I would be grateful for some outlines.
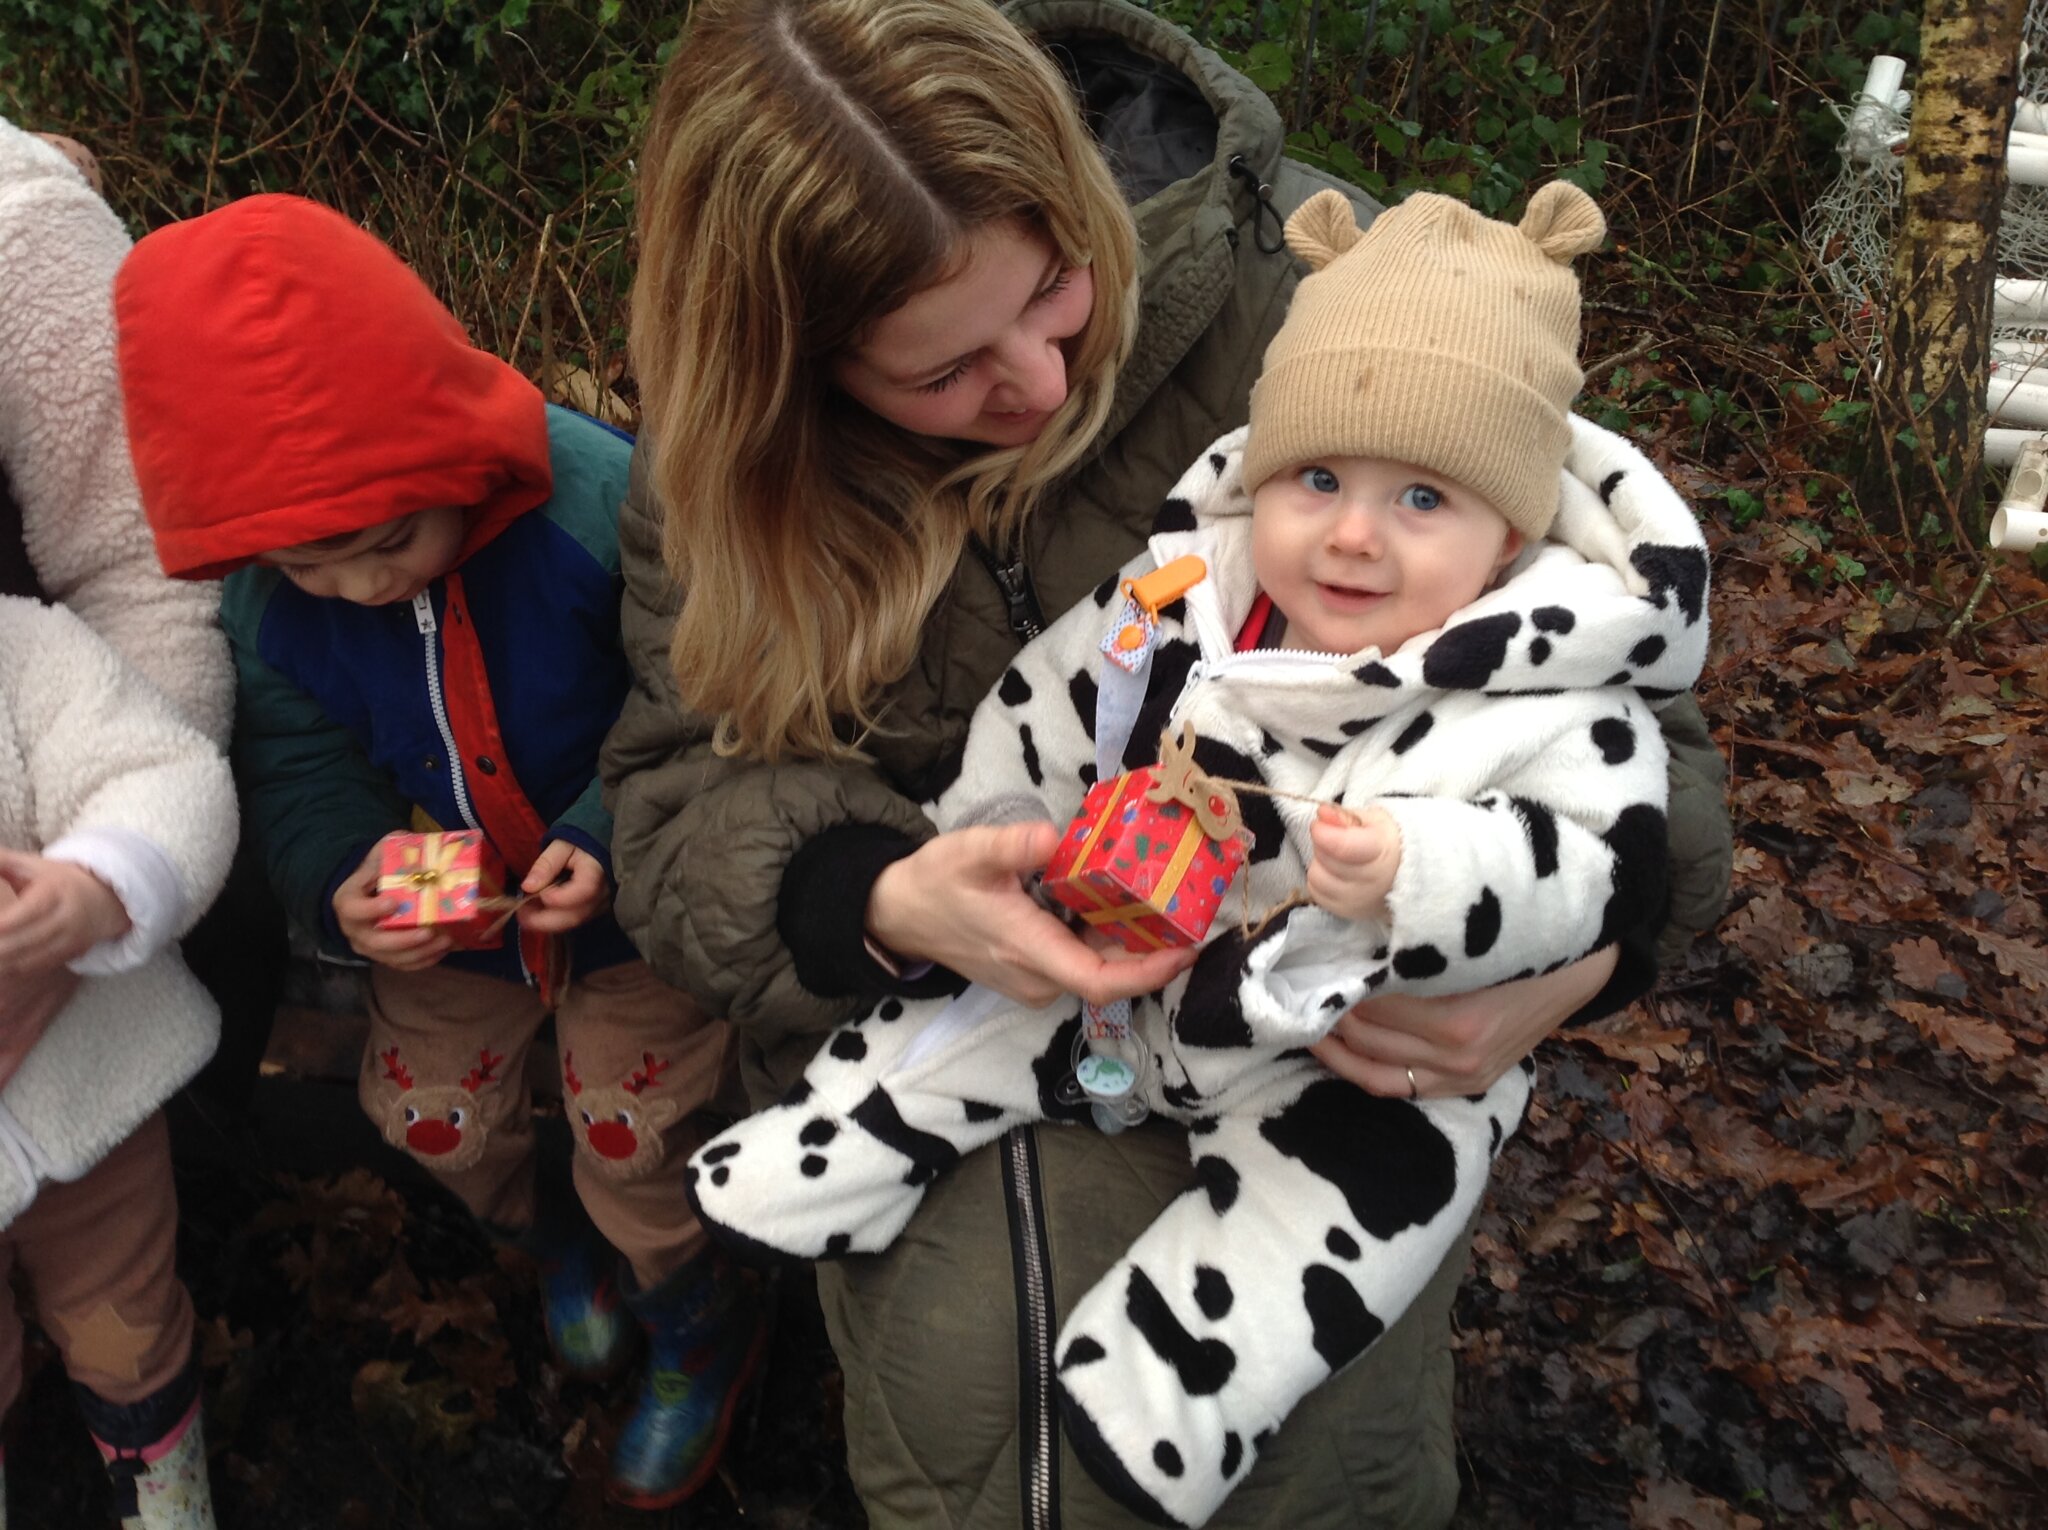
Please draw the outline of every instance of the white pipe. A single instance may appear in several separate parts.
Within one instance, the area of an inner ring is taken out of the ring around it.
[[[2026,442],[2043,438],[2040,431],[2008,427],[2004,428],[1992,427],[1985,432],[1984,455],[1985,465],[1991,467],[2009,467],[2015,464]]]
[[[1910,108],[1899,104],[1906,61],[1896,56],[1879,55],[1871,61],[1862,90],[1855,97],[1846,122],[1841,151],[1849,158],[1873,164],[1889,154],[1907,136],[1901,132],[1888,130],[1887,109],[1902,112]]]
[[[2037,134],[2048,134],[2048,104],[2022,97],[2016,104],[2014,128],[2019,131]]]
[[[2048,381],[2048,337],[2036,338],[1998,338],[1991,342],[1991,373],[1995,375],[2024,378],[2031,381]]]
[[[2048,324],[2048,281],[2007,278],[1997,278],[1994,290],[1994,316],[1999,322]]]
[[[2048,514],[2040,510],[2015,509],[2002,504],[1993,518],[1990,529],[1990,542],[1995,549],[2011,552],[2029,552],[2037,547],[2048,545]]]
[[[2048,142],[2034,148],[2015,141],[2008,146],[2007,164],[2008,178],[2014,184],[2037,186],[2048,185]]]
[[[2043,513],[2043,504],[2048,501],[2048,440],[2038,437],[2025,441],[1990,527],[1991,546],[2006,551],[2029,551],[2036,546],[2048,544],[2048,514]]]
[[[1987,388],[1987,404],[1992,420],[2001,425],[2031,427],[2037,432],[2048,428],[2048,376],[2041,381],[2022,381],[2015,378],[1994,378]]]
[[[1853,136],[1860,128],[1867,134],[1875,131],[1877,119],[1885,108],[1891,106],[1903,82],[1907,62],[1899,56],[1879,55],[1871,60],[1863,87],[1856,98],[1848,126],[1849,131]]]

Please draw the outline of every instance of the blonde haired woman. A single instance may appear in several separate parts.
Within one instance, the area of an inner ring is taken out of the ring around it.
[[[1106,964],[1021,891],[1058,837],[1049,823],[994,824],[935,837],[917,805],[951,779],[970,714],[1040,619],[1085,597],[1140,547],[1163,495],[1199,449],[1244,419],[1250,384],[1298,273],[1276,238],[1280,219],[1328,181],[1282,159],[1278,116],[1257,90],[1179,32],[1119,0],[1027,0],[1002,14],[978,0],[701,0],[667,78],[641,172],[642,263],[632,332],[646,423],[621,532],[628,644],[641,682],[608,746],[621,918],[656,968],[740,1025],[757,1101],[792,1085],[829,1026],[880,995],[936,993],[971,978],[1035,1005],[1064,990],[1100,999],[1159,986],[1179,956]],[[888,1255],[820,1267],[820,1292],[845,1373],[850,1466],[875,1522],[916,1526],[1108,1526],[1130,1522],[1063,1454],[1050,1403],[1050,1347],[1062,1311],[1190,1179],[1179,1133],[1156,1125],[1109,1138],[1087,1129],[1020,1131],[941,1178]],[[1464,1245],[1371,1353],[1297,1411],[1215,1525],[1440,1526],[1456,1503],[1447,1313],[1465,1258]],[[1612,1008],[1646,987],[1661,934],[1653,924],[1576,967],[1460,1001],[1383,1003],[1347,1018],[1319,1053],[1337,1072],[1382,1095],[1481,1090],[1567,1016]],[[1695,707],[1674,707],[1671,950],[1714,917],[1727,879],[1727,833],[1714,754]]]

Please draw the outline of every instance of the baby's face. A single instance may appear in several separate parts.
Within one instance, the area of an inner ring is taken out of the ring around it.
[[[458,508],[437,508],[417,512],[370,528],[350,538],[296,546],[268,554],[258,561],[276,568],[307,594],[372,606],[410,601],[455,564],[466,532],[464,512]]]
[[[1372,647],[1389,654],[1416,635],[1433,630],[1479,595],[1522,547],[1522,538],[1490,502],[1438,473],[1379,459],[1334,457],[1285,469],[1256,488],[1251,556],[1260,586],[1287,620],[1283,647],[1347,655]]]

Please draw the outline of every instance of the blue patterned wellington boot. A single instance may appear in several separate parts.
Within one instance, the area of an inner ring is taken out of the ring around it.
[[[648,1336],[648,1353],[641,1393],[614,1449],[608,1492],[615,1502],[634,1509],[663,1509],[687,1499],[709,1481],[727,1441],[737,1405],[763,1354],[767,1335],[765,1315],[751,1280],[712,1254],[704,1254],[647,1291],[634,1290],[630,1270],[622,1269],[627,1304]]]
[[[611,1379],[623,1373],[632,1360],[638,1341],[635,1322],[624,1306],[616,1277],[620,1258],[592,1223],[570,1187],[542,1184],[533,1226],[510,1241],[535,1260],[541,1277],[543,1318],[548,1344],[558,1369],[573,1379],[593,1382]]]

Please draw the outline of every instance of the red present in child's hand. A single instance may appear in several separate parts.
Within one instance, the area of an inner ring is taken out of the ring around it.
[[[381,842],[378,890],[391,910],[377,922],[381,929],[430,928],[452,937],[457,946],[467,949],[494,949],[502,945],[505,920],[505,865],[480,831],[460,831],[393,834]]]
[[[1171,946],[1195,946],[1204,938],[1247,851],[1243,839],[1235,833],[1219,839],[1206,834],[1193,809],[1182,800],[1154,800],[1170,762],[1120,775],[1091,789],[1046,868],[1044,886],[1052,897],[1135,953]],[[1228,816],[1236,819],[1234,798]]]

